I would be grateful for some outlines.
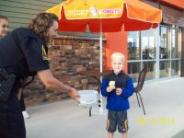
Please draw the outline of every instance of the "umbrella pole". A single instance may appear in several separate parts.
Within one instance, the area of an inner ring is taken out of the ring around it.
[[[102,39],[103,35],[102,37],[102,32],[100,32],[100,72],[102,77],[103,69],[103,39],[102,41],[103,37]]]
[[[100,48],[100,79],[102,83],[102,77],[103,73],[102,75],[103,71],[103,39],[102,24],[100,19],[100,38],[99,42]],[[100,93],[100,104],[99,113],[102,114],[104,113],[103,106],[103,98],[101,92]]]

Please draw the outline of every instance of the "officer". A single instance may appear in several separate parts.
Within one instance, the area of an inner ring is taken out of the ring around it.
[[[64,84],[54,77],[52,73],[49,68],[49,65],[47,55],[48,49],[47,45],[49,40],[57,34],[58,26],[58,18],[54,14],[46,13],[41,13],[36,16],[31,23],[28,28],[20,28],[16,29],[10,33],[0,40],[0,138],[26,138],[26,133],[24,121],[21,111],[20,103],[17,98],[17,93],[21,86],[22,81],[29,76],[37,75],[38,77],[47,89],[58,90],[66,91],[73,99],[78,99],[78,92],[73,88],[69,86]],[[1,95],[5,95],[4,97]]]

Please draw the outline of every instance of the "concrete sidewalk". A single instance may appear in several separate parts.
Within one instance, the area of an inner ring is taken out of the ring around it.
[[[174,78],[176,79],[153,82],[146,83],[144,87],[142,92],[142,96],[145,106],[147,114],[144,116],[140,107],[139,109],[137,102],[135,94],[130,99],[131,108],[128,112],[129,118],[129,138],[171,138],[178,133],[184,129],[184,99],[184,78]],[[88,109],[82,108],[77,105],[74,101],[68,100],[63,101],[51,104],[47,104],[34,107],[28,108],[28,110],[31,115],[31,119],[26,120],[27,134],[28,138],[105,138],[106,136],[105,124],[106,120],[106,115],[95,115],[90,118],[88,116]],[[119,137],[119,133],[115,133],[115,138]]]

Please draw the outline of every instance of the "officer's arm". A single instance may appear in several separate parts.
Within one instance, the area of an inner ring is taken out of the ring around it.
[[[36,38],[25,37],[22,41],[21,45],[20,46],[21,49],[25,58],[26,62],[27,63],[29,72],[37,72],[37,74],[42,83],[44,84],[46,88],[59,91],[63,91],[70,92],[68,93],[71,97],[76,99],[78,93],[77,92],[75,89],[69,86],[64,84],[54,77],[52,73],[49,68],[49,65],[45,49],[42,43]]]
[[[38,71],[37,74],[38,77],[47,89],[60,91],[62,90],[68,92],[69,96],[73,97],[71,98],[75,98],[77,97],[77,93],[75,89],[69,86],[64,84],[53,76],[52,71],[51,73],[50,69],[48,69],[46,70]]]

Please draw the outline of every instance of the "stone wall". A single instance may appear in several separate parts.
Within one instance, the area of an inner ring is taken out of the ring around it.
[[[69,37],[67,38],[57,38],[52,41],[50,46],[49,49],[49,53],[50,67],[54,75],[57,78],[63,82],[72,86],[79,90],[82,89],[90,88],[97,89],[98,87],[97,81],[95,79],[89,78],[84,75],[80,75],[79,72],[86,72],[92,70],[99,70],[99,40],[70,38]],[[24,90],[24,94],[26,103],[26,105],[30,106],[31,105],[40,104],[46,102],[51,102],[58,101],[62,99],[67,97],[67,95],[62,93],[64,91],[47,91],[37,78],[35,81]]]

